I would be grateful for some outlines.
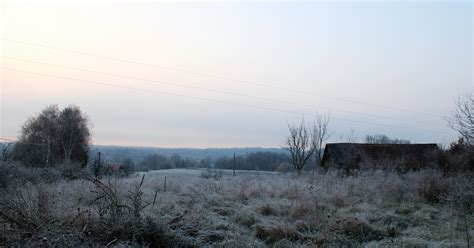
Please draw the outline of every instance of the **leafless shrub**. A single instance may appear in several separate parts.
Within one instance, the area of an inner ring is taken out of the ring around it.
[[[83,179],[87,178],[90,174],[81,164],[69,162],[64,162],[66,163],[61,164],[56,167],[62,176],[62,178],[64,178],[68,180]]]
[[[463,177],[454,177],[451,182],[449,186],[448,192],[443,196],[442,201],[448,203],[453,207],[459,212],[465,215],[470,215],[474,214],[474,185],[470,179]]]
[[[0,188],[5,187],[10,184],[35,183],[35,184],[42,183],[52,183],[60,181],[64,179],[70,180],[77,179],[86,178],[89,174],[86,170],[82,168],[79,164],[69,163],[62,164],[61,166],[55,167],[39,168],[35,167],[31,167],[25,166],[19,163],[13,162],[4,162],[0,161]]]
[[[11,184],[18,179],[17,174],[17,170],[15,166],[12,163],[0,162],[0,188],[5,188],[9,185]]]
[[[144,174],[139,184],[138,185],[134,185],[134,189],[133,191],[129,191],[129,194],[125,197],[130,200],[131,210],[132,208],[133,216],[136,218],[140,218],[142,210],[146,207],[147,204],[144,204],[142,196],[143,196],[143,193],[141,189],[145,178],[145,174]]]
[[[201,177],[203,178],[210,179],[210,178],[214,179],[218,179],[222,177],[223,175],[223,171],[220,169],[215,169],[207,168],[207,169],[202,171],[201,173]]]
[[[103,219],[108,218],[111,224],[115,223],[118,218],[130,213],[135,218],[140,219],[142,210],[150,203],[144,203],[142,198],[143,194],[142,187],[145,178],[144,174],[137,185],[134,185],[134,190],[130,190],[124,197],[120,193],[116,181],[114,182],[109,179],[108,181],[104,182],[97,178],[91,177],[89,179],[95,186],[97,189],[91,192],[95,194],[95,198],[91,202],[92,205],[96,206],[99,216]]]
[[[439,172],[433,171],[426,171],[419,180],[417,188],[417,192],[420,197],[429,202],[437,203],[442,199],[447,192],[447,185],[445,180],[443,180],[442,176]]]
[[[201,191],[207,195],[212,194],[221,194],[223,191],[223,183],[219,181],[213,180],[209,180],[199,183],[197,186]]]
[[[399,205],[400,202],[408,201],[409,194],[413,189],[408,186],[403,180],[401,180],[398,174],[394,173],[390,178],[385,179],[381,186],[379,190],[380,194],[380,199],[384,206],[394,206]]]
[[[119,241],[128,241],[133,243],[131,244],[141,244],[142,246],[155,247],[175,247],[174,244],[179,244],[180,240],[169,230],[166,225],[151,218],[148,217],[142,220],[140,219],[134,219],[122,218],[113,225],[107,226],[100,223],[94,223],[90,230],[93,239],[95,240],[109,245]]]
[[[5,235],[11,235],[14,237],[7,237],[14,240],[17,239],[22,239],[26,236],[30,236],[38,232],[43,228],[46,228],[55,221],[51,216],[50,207],[50,197],[47,191],[40,184],[33,188],[27,187],[28,189],[17,187],[11,187],[0,191],[0,223],[8,225],[8,230],[2,234]]]
[[[93,238],[98,241],[111,243],[115,240],[123,240],[152,247],[175,247],[175,244],[179,244],[185,247],[191,246],[177,237],[169,228],[167,223],[148,217],[143,218],[143,209],[151,204],[144,201],[142,187],[144,183],[145,175],[143,175],[138,183],[133,185],[133,189],[124,194],[120,190],[117,183],[109,180],[104,182],[96,178],[88,178],[95,186],[93,193],[96,197],[89,203],[93,206],[95,206],[99,215],[99,221],[92,223],[91,232],[94,236]]]
[[[456,176],[449,179],[449,186],[446,193],[441,200],[444,203],[448,204],[450,208],[450,215],[451,219],[449,224],[450,228],[450,237],[452,240],[455,229],[463,234],[467,247],[470,247],[472,236],[470,232],[469,223],[468,219],[474,214],[474,185],[470,179],[463,177]]]
[[[117,221],[118,216],[122,213],[124,209],[128,207],[124,202],[122,197],[119,194],[117,186],[115,181],[115,185],[112,181],[103,182],[97,178],[90,177],[89,180],[94,184],[96,189],[92,192],[95,196],[93,200],[90,203],[90,205],[94,206],[100,218],[104,219],[108,218],[112,224]]]

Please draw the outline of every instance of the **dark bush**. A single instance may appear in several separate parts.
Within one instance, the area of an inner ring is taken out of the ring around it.
[[[107,244],[125,242],[129,242],[142,245],[148,247],[176,247],[173,245],[180,242],[164,223],[161,223],[149,217],[143,219],[139,218],[122,218],[120,219],[112,225],[106,225],[102,222],[91,223],[93,224],[90,230],[90,238],[102,244]]]
[[[271,226],[261,225],[256,226],[255,236],[260,239],[264,240],[268,244],[272,244],[283,239],[294,241],[303,240],[303,235],[299,232],[290,226],[286,225],[280,225],[276,224]]]
[[[361,243],[370,241],[375,240],[382,240],[386,235],[386,233],[382,231],[374,229],[368,224],[361,221],[356,218],[352,218],[343,220],[339,224],[342,230],[343,234]]]
[[[423,175],[418,183],[417,194],[428,202],[434,203],[438,203],[447,193],[448,186],[445,179],[443,181],[442,174],[435,171],[426,171],[426,174]]]
[[[80,179],[84,179],[90,176],[90,172],[80,164],[76,163],[65,163],[57,166],[57,170],[61,173],[62,178],[68,179],[69,180]]]

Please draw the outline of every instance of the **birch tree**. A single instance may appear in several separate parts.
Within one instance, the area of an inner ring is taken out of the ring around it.
[[[90,140],[89,121],[77,106],[71,106],[67,107],[61,111],[56,105],[50,105],[37,115],[30,118],[26,121],[22,128],[20,137],[14,152],[16,159],[30,165],[37,166],[53,166],[59,163],[69,162],[80,163],[84,165],[88,162],[89,154]]]

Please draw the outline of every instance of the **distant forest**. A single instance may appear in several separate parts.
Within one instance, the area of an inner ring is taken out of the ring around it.
[[[133,164],[134,169],[140,171],[144,171],[164,169],[197,167],[202,168],[211,168],[229,169],[250,170],[275,171],[277,167],[283,163],[291,163],[288,151],[280,148],[208,148],[204,149],[186,148],[164,148],[142,147],[128,147],[110,146],[94,145],[90,151],[90,158],[97,158],[100,151],[101,159],[109,163],[123,164],[124,162]],[[235,165],[234,162],[234,153],[235,155]]]

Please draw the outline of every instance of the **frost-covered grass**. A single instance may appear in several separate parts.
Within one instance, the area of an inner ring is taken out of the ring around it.
[[[4,221],[2,225],[4,232],[0,243],[37,246],[39,242],[47,242],[51,245],[133,245],[150,245],[164,244],[169,246],[258,247],[313,247],[317,246],[334,247],[364,246],[377,247],[466,247],[468,239],[472,247],[474,236],[474,187],[472,174],[443,175],[440,171],[427,170],[400,174],[382,171],[368,171],[346,175],[338,170],[299,177],[266,173],[237,173],[237,177],[227,172],[217,178],[203,178],[200,170],[178,170],[156,171],[145,173],[143,184],[139,187],[144,173],[128,178],[102,180],[105,186],[110,188],[115,196],[111,201],[95,200],[104,195],[93,181],[79,180],[36,185],[27,184],[14,191],[5,191],[2,199],[18,199],[13,196],[5,198],[5,194],[17,193],[27,203],[24,212],[32,214],[21,217],[27,221],[43,223],[38,229],[28,230],[29,236],[18,239],[21,235],[13,232],[26,229]],[[126,206],[112,220],[109,202]],[[53,222],[41,222],[42,214]],[[15,207],[2,202],[0,207]],[[133,209],[141,210],[137,216]]]
[[[233,175],[234,171],[233,170],[221,169],[198,168],[181,168],[177,169],[172,169],[154,170],[146,172],[138,172],[137,175],[141,175],[146,174],[150,176],[157,174],[175,174],[180,175],[201,176],[209,172],[213,172],[213,173],[217,172],[222,176],[229,176]],[[236,175],[260,174],[277,174],[276,172],[262,171],[237,170],[235,170]]]

